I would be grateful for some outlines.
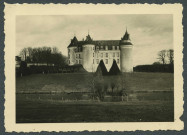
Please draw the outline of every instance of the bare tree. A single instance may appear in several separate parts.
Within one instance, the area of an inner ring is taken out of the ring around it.
[[[125,95],[127,99],[126,99],[128,103],[128,96],[127,92],[129,85],[128,87],[127,77],[126,73],[124,74],[122,74],[120,78],[121,82],[120,80],[121,86],[121,94],[120,92],[121,96],[121,100],[124,101],[124,97]]]
[[[59,53],[59,49],[57,47],[53,47],[52,49],[52,53],[55,53],[53,54]]]
[[[99,99],[101,101],[105,100],[104,99],[105,93],[106,95],[106,90],[104,85],[103,84],[103,80],[97,80],[95,83],[95,91],[96,95]]]
[[[33,51],[31,47],[29,47],[27,48],[28,54],[28,56],[32,62],[32,58],[33,54],[32,55]]]
[[[95,79],[96,79],[93,72],[92,74],[91,72],[90,80],[88,82],[88,86],[90,89],[92,93],[92,95],[91,95],[93,100],[95,100],[96,95],[95,90]]]
[[[23,48],[20,52],[20,55],[25,61],[27,58],[28,53],[27,48]]]
[[[116,86],[116,82],[114,81],[111,82],[112,95],[112,97],[114,93],[114,89]]]
[[[174,62],[174,50],[173,49],[169,49],[168,51],[167,49],[167,55],[169,62],[169,64],[173,64]]]
[[[168,51],[164,50],[162,50],[158,53],[158,57],[159,61],[163,62],[162,63],[162,64],[166,64],[166,52]]]

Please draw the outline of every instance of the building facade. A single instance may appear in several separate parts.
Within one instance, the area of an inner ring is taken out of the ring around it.
[[[75,35],[68,47],[68,54],[69,62],[68,60],[69,65],[74,65],[79,64],[83,65],[84,69],[88,71],[89,72],[94,72],[96,71],[99,64],[100,60],[103,60],[104,63],[108,71],[109,71],[112,65],[114,59],[116,62],[121,72],[133,72],[133,45],[131,42],[129,32],[128,34],[127,29],[124,35],[121,39],[122,40],[93,40],[89,34],[87,35],[85,40],[79,41],[77,39]]]

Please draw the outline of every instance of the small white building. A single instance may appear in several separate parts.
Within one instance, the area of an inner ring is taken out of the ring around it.
[[[87,35],[85,40],[79,41],[77,39],[75,35],[70,44],[68,47],[68,51],[69,65],[71,65],[82,64],[85,70],[89,72],[95,72],[99,64],[100,60],[103,60],[104,63],[108,71],[109,71],[112,65],[114,58],[116,61],[118,66],[122,73],[123,72],[132,72],[133,70],[133,58],[132,60],[133,54],[133,44],[131,43],[130,36],[126,30],[125,34],[124,35],[121,39],[122,40],[93,40],[89,34]]]

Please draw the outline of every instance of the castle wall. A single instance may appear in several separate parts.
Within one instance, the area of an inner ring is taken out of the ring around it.
[[[74,53],[76,54],[76,64],[83,64],[82,60],[83,58],[82,59],[83,55],[82,57],[82,52],[78,52]]]
[[[89,72],[95,72],[100,62],[102,59],[106,67],[107,71],[109,71],[112,66],[114,58],[119,68],[122,72],[133,72],[133,58],[132,60],[133,53],[132,55],[133,51],[132,52],[133,46],[131,45],[122,45],[120,46],[120,50],[102,50],[96,51],[95,49],[95,45],[91,44],[86,44],[88,45],[83,45],[83,50],[82,52],[78,52],[76,51],[77,47],[70,47],[69,50],[69,65],[82,64],[85,70],[86,70]]]
[[[133,46],[131,45],[121,45],[120,48],[121,48],[120,59],[121,68],[121,72],[133,72]]]
[[[95,60],[94,61],[95,51],[95,45],[90,44],[84,45],[83,46],[83,54],[82,52],[83,58],[83,62],[82,60],[84,69],[88,71],[89,72],[95,72],[95,64],[94,66]]]
[[[96,70],[98,65],[99,65],[100,60],[104,60],[103,61],[108,72],[112,66],[113,62],[114,58],[115,59],[120,70],[120,50],[106,50],[108,51],[104,50],[106,51],[102,50],[104,51],[102,51],[97,52],[96,50],[95,57],[96,55],[95,59],[96,63],[95,61],[95,69],[96,67],[95,71]],[[106,54],[107,52],[107,56]]]
[[[69,57],[68,55],[69,59],[69,65],[73,65],[76,64],[76,53],[75,55],[76,49],[78,47],[69,47],[68,49],[68,53]]]

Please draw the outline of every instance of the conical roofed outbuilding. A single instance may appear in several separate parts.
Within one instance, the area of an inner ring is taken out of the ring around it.
[[[116,62],[116,60],[113,60],[113,63],[111,68],[110,69],[108,74],[111,75],[119,75],[121,73],[119,68]]]
[[[98,75],[104,75],[102,76],[107,75],[108,75],[108,73],[104,63],[103,60],[101,60],[98,66],[95,74]]]

